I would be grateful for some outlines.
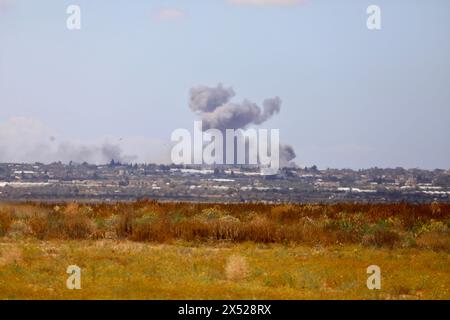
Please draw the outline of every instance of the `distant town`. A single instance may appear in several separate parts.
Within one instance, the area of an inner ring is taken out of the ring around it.
[[[161,201],[232,202],[259,202],[278,203],[282,202],[311,203],[365,202],[374,203],[404,202],[419,203],[438,201],[447,203],[450,199],[450,170],[429,170],[396,168],[390,169],[373,168],[364,170],[334,169],[320,170],[316,167],[288,167],[281,169],[277,175],[262,175],[260,168],[248,166],[230,167],[215,167],[145,164],[123,164],[112,160],[109,164],[103,165],[64,163],[43,164],[39,163],[30,164],[8,163],[0,164],[0,201],[127,201],[143,199],[153,199]]]

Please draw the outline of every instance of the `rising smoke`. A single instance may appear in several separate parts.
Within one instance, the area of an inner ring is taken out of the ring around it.
[[[259,125],[271,118],[272,116],[280,111],[282,100],[278,97],[266,99],[263,103],[263,108],[259,107],[256,103],[246,100],[241,103],[229,102],[235,95],[235,91],[231,88],[225,88],[220,84],[216,87],[199,86],[191,89],[190,94],[190,108],[199,114],[203,123],[203,127],[205,130],[213,128],[221,130],[230,129],[235,129],[244,128],[252,124]]]
[[[103,164],[113,160],[125,163],[132,162],[135,158],[135,156],[124,155],[121,147],[117,144],[113,144],[109,142],[104,142],[97,145],[87,145],[83,144],[77,145],[70,142],[62,142],[57,147],[53,158],[54,158],[66,163],[72,161],[78,163],[86,162],[91,163],[98,163]]]
[[[48,163],[60,161],[64,163],[74,162],[79,163],[85,162],[102,164],[107,163],[112,160],[123,162],[130,162],[135,159],[135,155],[126,155],[119,144],[110,142],[106,140],[88,144],[74,141],[64,140],[58,139],[56,133],[39,121],[31,118],[16,117],[10,119],[6,122],[0,124],[0,162],[37,162]]]
[[[296,154],[292,146],[288,145],[280,145],[280,164],[283,166],[288,166],[290,162],[291,161],[296,158]]]
[[[191,88],[190,93],[190,101],[189,105],[190,109],[199,115],[203,124],[203,130],[216,129],[223,131],[227,129],[244,129],[250,125],[259,125],[270,119],[274,115],[280,113],[282,101],[279,97],[269,98],[263,101],[262,108],[255,103],[245,99],[242,103],[230,102],[235,95],[233,87],[225,88],[222,84],[218,84],[217,87],[199,86]],[[286,165],[296,157],[293,147],[289,145],[280,145],[280,161],[282,165]]]

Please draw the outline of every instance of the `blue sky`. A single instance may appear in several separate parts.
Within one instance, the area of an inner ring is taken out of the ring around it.
[[[445,0],[418,1],[396,0],[347,0],[339,1],[307,0],[278,6],[274,0],[271,5],[239,4],[224,0],[177,0],[170,1],[78,0],[64,1],[0,0],[0,161],[50,161],[47,144],[69,142],[76,147],[107,142],[120,144],[124,153],[135,155],[139,161],[164,161],[168,153],[167,146],[172,131],[178,128],[191,129],[196,116],[188,107],[189,89],[197,85],[215,86],[219,83],[233,87],[238,101],[246,98],[259,103],[267,97],[279,96],[283,101],[280,113],[264,124],[264,128],[280,128],[282,142],[293,145],[297,154],[296,162],[300,165],[317,165],[321,167],[393,167],[450,168],[450,19],[450,2]],[[66,27],[66,7],[74,3],[81,7],[82,30],[69,32]],[[366,9],[372,3],[381,7],[383,29],[373,32],[366,28]]]

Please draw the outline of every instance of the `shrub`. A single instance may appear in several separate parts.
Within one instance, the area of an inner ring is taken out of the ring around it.
[[[276,241],[277,230],[276,225],[265,216],[257,216],[249,222],[243,225],[240,229],[240,231],[236,240],[243,241],[250,241],[268,243]]]
[[[11,225],[9,233],[13,236],[20,237],[31,233],[31,229],[30,227],[25,221],[21,220],[15,220]]]
[[[293,205],[277,205],[279,206],[274,206],[270,211],[270,218],[280,223],[287,223],[291,222],[296,221],[300,218],[300,213],[298,209]]]
[[[339,243],[359,243],[370,245],[393,247],[401,238],[403,246],[416,246],[439,250],[450,250],[449,236],[450,218],[450,204],[440,203],[419,205],[405,204],[364,204],[344,203],[332,205],[301,205],[291,204],[273,205],[258,203],[235,204],[179,203],[159,203],[155,201],[138,201],[131,203],[121,203],[109,204],[103,203],[87,205],[74,203],[48,204],[44,203],[4,204],[0,206],[0,235],[10,234],[31,234],[39,239],[52,238],[80,239],[85,238],[101,239],[106,238],[110,239],[125,238],[137,241],[151,241],[164,242],[176,239],[187,241],[227,241],[240,242],[251,241],[261,243],[302,243],[310,245],[329,245]]]
[[[65,238],[76,239],[85,239],[89,237],[95,228],[94,227],[93,223],[86,215],[78,213],[69,213],[65,214],[62,220],[62,227]]]
[[[221,209],[217,206],[215,206],[215,207],[203,209],[201,213],[195,216],[195,218],[201,221],[205,221],[205,222],[222,218],[223,217],[228,215],[228,212]]]
[[[28,224],[30,227],[33,234],[39,239],[50,238],[86,239],[91,236],[95,228],[94,223],[91,219],[84,214],[78,213],[75,211],[69,211],[65,210],[64,212],[57,212],[46,214],[36,214],[28,220]]]
[[[238,239],[240,232],[240,222],[237,218],[230,216],[224,216],[219,219],[209,224],[211,237],[215,240],[229,240],[234,241]]]
[[[171,234],[170,229],[166,221],[161,220],[153,222],[143,221],[141,219],[141,222],[133,225],[132,233],[131,236],[131,240],[138,241],[146,241],[165,242],[171,239]]]
[[[419,235],[424,233],[433,232],[441,233],[445,233],[449,230],[448,225],[441,221],[439,221],[431,219],[429,222],[422,225],[418,228],[417,233]]]
[[[437,202],[435,201],[431,203],[430,208],[433,216],[438,217],[440,216],[442,212],[440,204]]]
[[[434,250],[450,251],[450,238],[448,230],[444,232],[440,231],[431,231],[423,233],[417,237],[416,242],[417,246],[422,248]]]
[[[39,239],[43,239],[46,235],[48,231],[48,222],[46,217],[39,215],[35,215],[28,220],[28,225],[30,226],[32,234],[33,234]]]
[[[120,215],[119,219],[115,226],[116,233],[119,238],[127,237],[128,236],[132,234],[133,228],[133,224],[134,214],[130,212],[128,211]]]
[[[9,211],[0,211],[0,236],[4,236],[9,230],[12,224],[12,217]]]
[[[241,256],[235,255],[229,257],[226,263],[225,270],[226,279],[234,281],[238,280],[242,280],[248,277],[249,275],[249,267],[245,258]]]
[[[388,247],[393,248],[396,243],[400,240],[400,238],[399,234],[393,231],[382,228],[376,228],[375,230],[370,233],[365,235],[362,239],[363,244],[368,245],[373,245],[379,247],[387,246]]]

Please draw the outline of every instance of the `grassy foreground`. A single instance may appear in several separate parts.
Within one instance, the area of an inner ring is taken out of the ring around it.
[[[450,299],[449,254],[445,252],[406,248],[391,249],[371,248],[355,245],[317,247],[246,243],[237,244],[195,245],[188,243],[156,244],[132,242],[124,240],[89,240],[17,241],[4,239],[0,244],[0,299],[7,299]],[[382,290],[368,290],[366,286],[366,268],[373,263],[381,267]],[[69,290],[66,286],[66,267],[76,264],[81,268],[81,290]]]
[[[223,204],[159,203],[152,200],[130,203],[92,204],[68,203],[0,203],[0,299],[450,299],[450,204],[440,203],[418,205],[406,204],[357,204],[315,205]],[[66,288],[67,268],[73,264],[81,268],[81,290],[70,290]],[[381,290],[368,290],[366,283],[368,277],[367,268],[370,264],[381,267]]]

